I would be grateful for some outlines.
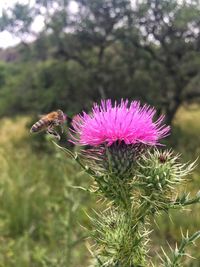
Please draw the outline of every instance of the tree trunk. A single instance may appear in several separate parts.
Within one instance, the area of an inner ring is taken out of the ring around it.
[[[166,107],[166,115],[165,120],[166,124],[171,125],[173,124],[173,121],[179,107],[180,107],[181,103],[182,103],[180,99],[176,98],[176,100],[175,100]]]

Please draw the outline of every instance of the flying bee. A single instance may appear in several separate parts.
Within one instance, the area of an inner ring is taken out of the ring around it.
[[[56,110],[58,111],[54,111],[42,116],[41,117],[35,124],[34,123],[30,130],[31,133],[36,133],[41,131],[45,131],[49,134],[54,136],[56,139],[60,140],[60,135],[56,132],[55,128],[56,126],[60,126],[63,133],[63,126],[67,119],[67,116],[60,110]]]

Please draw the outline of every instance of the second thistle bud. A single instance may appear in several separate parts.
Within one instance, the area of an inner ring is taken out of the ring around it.
[[[144,184],[144,187],[148,189],[149,193],[153,191],[162,191],[162,193],[166,192],[167,193],[171,191],[177,183],[179,183],[184,180],[184,178],[193,168],[194,164],[181,164],[179,161],[179,155],[174,155],[174,153],[170,151],[165,151],[163,152],[156,149],[152,152],[150,151],[141,157],[141,160],[138,161],[138,167],[137,176],[138,180]]]

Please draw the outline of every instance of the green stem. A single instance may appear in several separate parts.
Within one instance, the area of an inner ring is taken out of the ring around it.
[[[198,203],[200,203],[200,196],[197,197],[192,199],[186,200],[183,202],[182,202],[179,200],[174,202],[170,204],[170,208],[174,208],[173,207],[175,208],[177,206],[186,206]]]
[[[179,248],[176,248],[173,254],[173,258],[169,266],[168,264],[167,266],[172,267],[176,267],[180,266],[179,264],[182,257],[183,256],[187,255],[185,254],[185,250],[186,246],[191,245],[189,244],[194,243],[194,241],[200,237],[200,231],[199,231],[195,233],[190,237],[188,237],[188,235],[185,237],[183,237],[182,241]]]

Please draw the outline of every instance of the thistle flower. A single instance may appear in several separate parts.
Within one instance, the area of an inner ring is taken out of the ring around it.
[[[133,101],[129,103],[128,100],[122,100],[118,105],[116,101],[113,106],[110,100],[103,100],[100,105],[94,104],[91,114],[84,113],[76,116],[72,121],[73,130],[71,129],[72,142],[78,145],[86,146],[90,146],[92,149],[86,149],[83,153],[88,160],[88,164],[95,170],[100,172],[105,171],[120,176],[131,176],[135,159],[145,147],[158,145],[160,139],[166,137],[169,133],[169,127],[162,124],[164,116],[159,117],[156,121],[152,121],[157,110],[147,105],[141,106],[140,101]]]
[[[155,109],[147,105],[141,106],[139,101],[133,101],[129,104],[128,100],[121,100],[120,104],[115,103],[113,107],[111,101],[112,100],[102,100],[100,105],[94,104],[91,114],[84,113],[81,115],[77,115],[73,121],[74,133],[78,135],[73,137],[73,142],[78,145],[83,145],[98,146],[104,144],[109,146],[116,142],[123,142],[128,145],[132,144],[141,143],[152,145],[158,144],[159,140],[169,134],[169,128],[164,125],[161,125],[164,118],[164,116],[159,117],[157,121],[153,122],[153,118],[156,112]]]

